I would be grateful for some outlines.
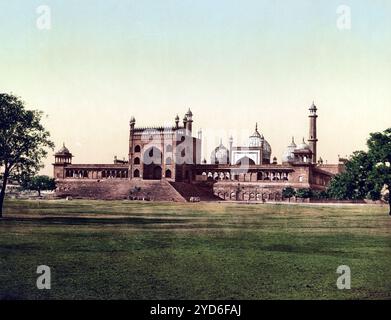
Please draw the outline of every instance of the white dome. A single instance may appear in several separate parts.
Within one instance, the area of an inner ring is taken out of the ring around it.
[[[68,148],[66,146],[65,148],[65,143],[63,143],[63,145],[61,149],[57,152],[56,151],[56,155],[58,155],[71,154]]]
[[[214,149],[214,150],[211,154],[211,163],[214,164],[216,163],[221,164],[229,164],[229,152],[227,148],[220,142],[220,145]]]
[[[272,150],[270,144],[265,140],[263,142],[263,158],[269,159],[270,161]]]
[[[252,135],[254,136],[250,136],[249,141],[249,146],[252,147],[257,147],[261,146],[261,145],[263,138],[261,137],[256,136]]]
[[[284,152],[282,156],[282,162],[289,162],[294,160],[294,152],[297,147],[294,141],[294,139],[292,136],[292,141],[290,145],[288,145],[288,146]]]
[[[310,148],[308,144],[306,144],[304,139],[303,137],[302,143],[298,145],[296,149],[299,150],[303,150],[307,149],[305,150],[310,150]]]
[[[249,138],[249,147],[261,147],[263,144],[263,158],[269,159],[270,160],[272,150],[270,145],[264,138],[264,137],[258,130],[257,123],[256,126],[255,131]]]

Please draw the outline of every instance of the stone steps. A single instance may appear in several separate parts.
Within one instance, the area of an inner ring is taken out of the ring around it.
[[[191,197],[199,197],[201,201],[212,201],[221,200],[213,194],[213,186],[196,184],[192,184],[183,182],[170,182],[171,185],[180,193],[182,197],[186,199],[186,201],[189,201]]]
[[[56,195],[60,197],[69,197],[85,199],[121,200],[125,199],[129,199],[129,195],[133,198],[142,200],[142,199],[154,201],[167,201],[184,202],[186,201],[170,183],[165,180],[100,180],[99,182],[96,180],[68,179],[70,180],[61,180],[57,182],[57,186]]]

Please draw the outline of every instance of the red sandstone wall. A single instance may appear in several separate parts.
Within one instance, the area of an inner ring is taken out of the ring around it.
[[[330,173],[335,175],[344,171],[345,170],[345,166],[342,164],[320,164],[322,165],[318,165],[317,167],[322,170]]]
[[[145,181],[136,179],[131,181],[129,180],[102,180],[99,182],[95,180],[81,179],[68,179],[58,181],[57,185],[56,196],[61,197],[65,197],[69,196],[74,198],[89,199],[114,200],[123,200],[128,199],[131,194],[140,198],[147,197],[153,201],[166,201],[185,202],[184,198],[165,180],[157,181]],[[141,189],[135,193],[131,193],[136,187]]]

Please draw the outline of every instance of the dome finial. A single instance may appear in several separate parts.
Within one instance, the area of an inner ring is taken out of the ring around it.
[[[70,153],[69,149],[65,146],[65,142],[63,142],[63,145],[61,149],[57,152],[55,153],[58,154],[62,155],[65,154],[70,154]]]
[[[317,109],[316,104],[315,106],[314,100],[313,100],[312,104],[309,109],[312,113],[316,113]]]

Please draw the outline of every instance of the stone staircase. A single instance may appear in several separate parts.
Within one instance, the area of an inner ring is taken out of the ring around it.
[[[155,201],[166,201],[183,202],[187,201],[181,195],[170,183],[165,180],[109,180],[111,179],[97,181],[97,180],[69,179],[57,181],[57,185],[56,196],[64,198],[69,197],[83,199],[121,200],[132,198],[135,199]]]
[[[221,200],[221,199],[214,195],[213,189],[213,185],[205,184],[194,184],[182,182],[170,182],[170,183],[181,195],[187,201],[189,201],[191,197],[199,197],[201,201],[217,201]]]

